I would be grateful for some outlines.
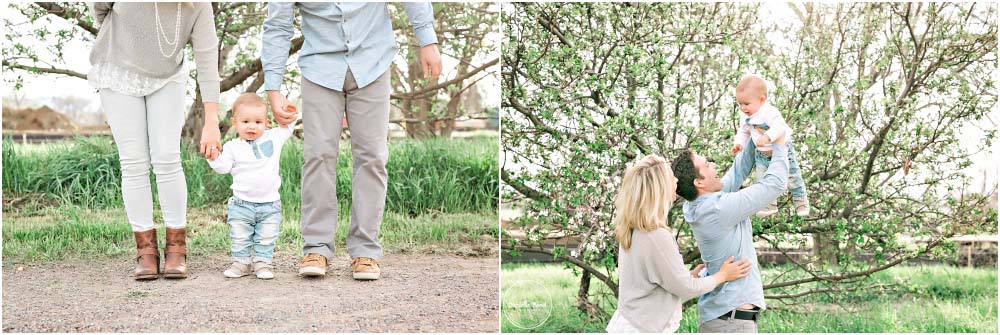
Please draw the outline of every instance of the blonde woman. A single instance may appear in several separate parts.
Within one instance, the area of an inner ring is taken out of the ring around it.
[[[639,160],[625,172],[620,190],[615,199],[616,213],[613,220],[616,238],[620,244],[619,255],[619,290],[618,307],[606,328],[610,333],[641,332],[649,333],[658,332],[673,333],[679,328],[682,312],[682,302],[710,291],[720,284],[747,276],[750,265],[743,260],[736,262],[730,257],[714,275],[698,278],[697,274],[705,265],[700,265],[691,271],[687,271],[672,232],[666,227],[667,215],[676,196],[676,181],[668,162],[663,158],[653,154]]]
[[[184,65],[184,48],[191,43],[197,68],[197,77],[205,112],[201,144],[201,154],[214,159],[218,154],[220,135],[217,116],[220,85],[216,31],[212,3],[159,3],[100,2],[88,4],[100,29],[90,55],[91,68],[87,80],[99,91],[102,108],[107,117],[119,155],[122,177],[122,195],[126,214],[134,234],[137,249],[136,264],[133,275],[136,280],[157,279],[161,273],[159,266],[160,254],[153,222],[153,204],[149,174],[151,166],[156,178],[158,197],[166,232],[162,275],[167,278],[186,278],[186,222],[187,186],[181,163],[180,140],[185,117],[185,95],[188,73]]]

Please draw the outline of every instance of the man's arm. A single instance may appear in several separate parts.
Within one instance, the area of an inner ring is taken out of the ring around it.
[[[415,34],[420,47],[419,52],[419,59],[425,76],[429,78],[432,82],[436,81],[442,69],[440,52],[437,47],[437,42],[436,34],[433,27],[434,26],[433,9],[431,3],[412,3],[406,2],[403,5]]]
[[[427,2],[404,2],[402,5],[407,14],[408,18],[413,29],[420,47],[438,43],[434,29],[433,9],[431,3]]]
[[[265,77],[264,87],[269,101],[272,113],[275,117],[276,122],[280,124],[287,124],[292,122],[291,115],[283,111],[289,103],[280,91],[288,58],[288,52],[291,46],[291,39],[293,35],[294,2],[268,2],[268,15],[264,22],[264,30],[262,36],[263,49],[261,55],[262,67]]]
[[[780,144],[774,144],[770,165],[764,176],[758,183],[737,192],[722,193],[718,201],[719,217],[720,224],[724,227],[734,226],[756,212],[761,210],[783,193],[785,192],[788,178],[788,150],[786,145]]]
[[[724,175],[721,181],[723,185],[722,192],[733,192],[737,191],[752,169],[754,165],[754,159],[756,148],[751,139],[747,138],[740,153],[735,157],[733,165],[730,168]]]
[[[293,36],[294,2],[269,2],[267,6],[268,14],[263,24],[262,42],[263,46],[261,55],[262,67],[265,75],[264,86],[266,91],[276,91],[280,90],[287,63],[289,50],[291,46],[291,40]]]

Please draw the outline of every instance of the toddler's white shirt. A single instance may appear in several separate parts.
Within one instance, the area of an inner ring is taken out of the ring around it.
[[[737,112],[739,119],[739,126],[733,143],[745,146],[748,138],[752,139],[755,141],[765,134],[770,138],[772,143],[788,143],[792,135],[792,131],[780,113],[777,108],[765,102],[753,115],[747,116],[741,112]],[[761,152],[768,152],[772,151],[771,144],[757,147],[757,150]],[[769,129],[763,132],[755,127],[761,125],[767,125]]]
[[[234,195],[241,200],[258,203],[272,202],[280,200],[279,190],[281,183],[279,172],[280,155],[284,144],[291,136],[295,125],[295,121],[286,128],[278,127],[266,130],[257,140],[248,141],[238,138],[229,141],[223,145],[222,151],[217,159],[209,162],[210,167],[219,174],[231,173],[233,177],[233,183],[231,187]],[[254,148],[256,144],[256,154]]]

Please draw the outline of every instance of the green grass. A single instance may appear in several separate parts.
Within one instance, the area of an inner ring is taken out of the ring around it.
[[[50,261],[68,257],[103,258],[134,254],[134,240],[123,210],[117,209],[103,209],[93,210],[72,206],[61,206],[42,209],[27,216],[19,214],[5,214],[2,228],[4,263]],[[496,253],[498,232],[496,213],[462,213],[428,214],[413,217],[388,211],[383,218],[380,239],[384,249],[389,252],[444,253],[478,256]],[[229,252],[229,228],[225,221],[225,207],[213,207],[204,209],[190,209],[188,215],[188,245],[190,255],[200,255]],[[300,223],[297,219],[283,219],[275,253],[299,255],[302,246]],[[337,236],[338,253],[347,252],[344,248],[350,215],[349,207],[340,212]],[[164,234],[162,223],[157,223],[158,235],[162,244]]]
[[[79,138],[72,141],[40,145],[15,145],[7,138],[3,143],[3,170],[4,220],[2,229],[4,262],[49,261],[67,257],[99,258],[134,254],[134,243],[129,224],[122,207],[119,166],[116,148],[109,137]],[[494,254],[497,246],[498,166],[496,136],[464,139],[394,140],[390,142],[386,208],[379,238],[387,252],[452,253],[467,255]],[[189,147],[182,151],[182,163],[188,188],[188,207],[189,251],[192,255],[225,252],[229,249],[228,227],[225,223],[226,200],[231,196],[231,176],[218,174],[211,170],[206,161]],[[299,254],[302,244],[300,231],[302,140],[293,139],[283,148],[281,164],[283,219],[276,253]],[[337,243],[342,249],[349,224],[351,208],[351,157],[349,144],[341,148],[337,171],[337,190],[329,195],[336,198],[340,207]],[[154,210],[154,220],[160,222],[159,210]],[[161,240],[163,225],[157,222]]]
[[[933,266],[898,266],[871,276],[872,283],[901,283],[900,288],[884,292],[862,291],[830,295],[816,294],[796,300],[794,306],[768,300],[770,310],[762,314],[759,332],[995,332],[997,328],[997,268],[965,268],[937,265]],[[513,322],[524,324],[542,318],[538,316],[523,317],[528,321],[510,321],[506,311],[502,316],[502,332],[603,332],[608,320],[599,318],[589,318],[574,307],[579,277],[561,265],[505,264],[502,268],[501,304],[506,308],[511,301],[518,302],[529,301],[550,305],[551,314],[540,327],[529,329],[517,328]],[[697,332],[697,307],[685,309],[679,332]],[[596,279],[592,281],[592,293],[607,292],[607,288]],[[764,270],[764,280],[784,269],[769,268]],[[610,314],[615,310],[614,301],[600,306]],[[508,290],[515,284],[519,290]],[[516,285],[527,281],[530,285]]]
[[[607,322],[589,317],[577,309],[575,304],[577,291],[579,287],[580,277],[561,265],[507,264],[503,264],[501,274],[501,332],[584,333],[603,332]],[[524,302],[533,302],[536,307],[534,315],[527,315],[511,320],[511,310],[527,304]],[[598,280],[591,279],[591,293],[595,295],[611,291]],[[609,308],[608,304],[604,304],[605,310],[613,311],[613,307]],[[520,323],[521,327],[515,325]]]
[[[386,210],[412,216],[439,213],[458,213],[496,211],[498,204],[498,177],[497,140],[494,135],[467,139],[395,140],[390,142]],[[9,138],[4,140],[2,152],[4,194],[16,197],[39,193],[49,201],[65,205],[72,204],[89,208],[115,208],[121,206],[120,171],[116,149],[110,137],[79,138],[72,141],[38,146],[15,145]],[[218,174],[211,170],[206,161],[189,146],[182,150],[182,163],[188,187],[189,206],[196,208],[216,206],[223,203],[230,195],[231,176]],[[283,148],[280,174],[282,178],[281,195],[286,215],[297,216],[300,208],[301,168],[303,160],[301,140],[293,139]],[[350,206],[351,160],[349,141],[343,141],[337,169],[337,198],[342,207]]]

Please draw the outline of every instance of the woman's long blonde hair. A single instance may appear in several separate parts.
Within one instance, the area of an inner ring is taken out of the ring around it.
[[[674,198],[672,194],[676,189],[676,181],[668,162],[662,157],[655,155],[649,155],[638,160],[635,165],[627,169],[622,179],[620,191],[615,198],[615,215],[612,222],[615,226],[615,236],[624,251],[631,247],[633,229],[639,229],[645,231],[651,231],[661,227],[666,229],[666,220]]]

